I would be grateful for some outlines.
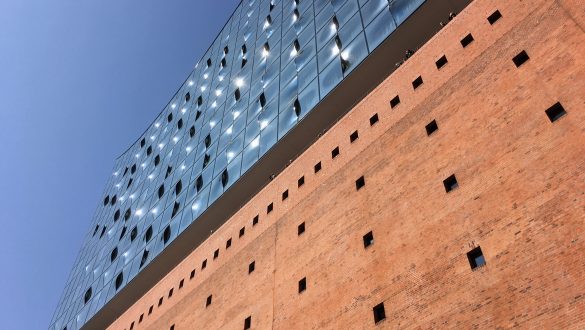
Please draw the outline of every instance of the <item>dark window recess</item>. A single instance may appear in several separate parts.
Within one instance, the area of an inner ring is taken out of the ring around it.
[[[512,59],[517,68],[518,67],[519,67],[527,61],[529,60],[529,57],[527,53],[523,50],[515,56]]]
[[[89,287],[85,293],[84,298],[84,303],[87,304],[87,302],[91,299],[92,295],[92,289],[90,286],[90,289]]]
[[[199,176],[198,176],[196,180],[196,184],[195,184],[197,192],[199,192],[202,188],[203,184],[203,180],[201,175]]]
[[[177,195],[177,196],[181,193],[182,189],[182,181],[180,180],[176,183],[175,188],[175,195]]]
[[[134,174],[135,173],[137,168],[136,165],[137,164],[133,164],[131,168],[131,174]]]
[[[396,106],[400,104],[400,99],[398,95],[397,95],[392,99],[390,100],[390,104],[391,108],[395,108]]]
[[[149,146],[147,149],[147,156],[150,156],[151,155],[153,150],[152,147],[153,146]]]
[[[365,248],[366,248],[373,244],[374,242],[373,232],[371,231],[369,232],[363,236],[364,249]]]
[[[164,229],[162,240],[163,238],[163,243],[165,244],[169,241],[171,234],[171,228],[172,227],[168,226]]]
[[[128,182],[127,187],[128,188],[132,185],[133,181],[133,180],[131,177]]]
[[[180,209],[180,202],[176,201],[175,202],[173,206],[171,217],[172,218],[174,218],[178,213]]]
[[[152,237],[153,231],[152,226],[149,226],[145,233],[144,237],[145,241],[146,242],[150,241],[150,240]]]
[[[125,225],[122,229],[119,239],[120,240],[123,238],[127,230],[127,228]]]
[[[200,106],[202,105],[203,101],[203,100],[202,96],[199,96],[197,100],[197,105]],[[198,113],[199,115],[195,117],[197,118],[195,119],[198,119],[200,115],[200,113],[199,111]]]
[[[298,292],[301,293],[306,290],[307,285],[306,282],[306,277],[299,280],[298,285]]]
[[[487,19],[490,24],[491,25],[492,25],[498,21],[502,16],[498,9],[496,11],[491,14]]]
[[[457,188],[458,187],[458,183],[456,178],[454,174],[453,174],[443,181],[444,186],[447,193],[448,193]]]
[[[122,272],[120,272],[117,276],[115,282],[115,289],[118,290],[121,286],[123,283],[124,277]]]
[[[195,126],[192,126],[189,131],[189,134],[190,138],[193,138],[196,132]]]
[[[97,226],[95,228],[92,236],[95,236],[99,229],[99,225],[95,225]]]
[[[184,279],[181,279],[181,280],[179,284],[179,289],[183,288],[184,284]]]
[[[258,223],[259,219],[259,215],[258,215],[254,216],[254,217],[252,221],[252,225],[254,226]]]
[[[246,44],[243,44],[241,48],[242,54],[246,54],[247,52],[247,48]]]
[[[364,176],[362,176],[355,181],[356,189],[356,190],[360,190],[361,188],[365,186],[365,180]]]
[[[211,306],[212,300],[212,295],[209,295],[206,300],[206,306],[207,308],[210,304]]]
[[[431,135],[433,133],[437,130],[438,130],[438,126],[435,119],[428,124],[425,127],[427,134],[427,135]]]
[[[168,297],[168,298],[172,297],[174,290],[174,288],[172,288],[169,290]]]
[[[229,51],[229,50],[228,46],[225,46],[224,49],[224,55],[228,53]]]
[[[138,230],[137,232],[137,227],[135,226],[131,231],[130,236],[131,242],[135,240],[137,236]]]
[[[283,201],[287,199],[289,195],[289,193],[288,189],[286,190],[282,193],[282,199]]]
[[[251,316],[249,316],[245,319],[244,324],[244,330],[249,330],[251,327]]]
[[[191,97],[191,96],[189,92],[185,94],[185,102],[186,102],[190,101]]]
[[[206,64],[207,62],[207,67],[210,67],[212,64],[212,62],[210,58],[208,58]]]
[[[297,230],[299,236],[305,232],[305,222],[304,222],[300,224],[299,223]]]
[[[448,61],[445,55],[444,55],[436,61],[436,65],[437,69],[440,69],[448,63]]]
[[[246,58],[242,58],[241,66],[242,68],[246,65],[247,61],[247,59]]]
[[[112,263],[115,259],[116,259],[118,255],[118,250],[116,246],[111,252],[110,258]]]
[[[239,88],[237,88],[234,93],[234,97],[235,101],[239,101],[241,96]]]
[[[206,268],[207,263],[207,259],[206,259],[204,260],[203,260],[201,268],[202,270]]]
[[[333,149],[331,153],[332,157],[332,158],[336,158],[340,153],[339,147],[337,147]]]
[[[352,143],[358,139],[359,137],[358,132],[357,130],[353,132],[350,136],[350,143]]]
[[[221,183],[224,188],[226,187],[229,181],[229,175],[227,169],[224,169],[224,170],[221,175]]]
[[[371,126],[372,126],[378,122],[379,120],[378,114],[377,113],[375,114],[371,117],[370,116],[369,122]]]
[[[195,275],[195,269],[193,269],[190,274],[190,279],[193,279]]]
[[[159,199],[163,197],[161,196],[163,196],[165,191],[164,184],[163,184],[159,187],[158,192],[158,197]]]
[[[321,162],[318,162],[318,163],[314,165],[314,173],[318,173],[322,168],[322,166]]]
[[[117,199],[117,195],[114,195],[111,200],[111,204],[112,206],[116,203]]]
[[[232,239],[230,237],[226,242],[226,249],[230,248],[232,243]]]
[[[219,249],[216,249],[214,252],[213,259],[217,259],[219,256]]]
[[[141,258],[140,267],[138,268],[142,268],[148,260],[149,252],[148,250],[144,250]]]
[[[220,67],[223,68],[227,65],[227,62],[225,58],[223,58],[220,63]]]
[[[179,121],[177,123],[177,127],[178,129],[182,129],[183,125],[183,119],[179,119]]]
[[[144,137],[142,140],[141,138],[140,145],[141,148],[145,146],[146,141]]]
[[[151,315],[153,310],[153,306],[154,307],[152,304],[149,308],[148,315]]]
[[[305,177],[303,176],[301,176],[298,180],[298,186],[299,188],[304,185],[305,181]]]
[[[416,89],[423,84],[423,80],[421,76],[417,77],[412,83],[413,89]]]
[[[546,110],[545,111],[546,114],[551,122],[554,122],[563,116],[567,113],[562,105],[558,102]]]
[[[299,117],[300,117],[302,109],[301,110],[301,105],[298,99],[298,98],[294,100],[293,107],[296,116]]]
[[[101,228],[103,229],[102,230],[100,235],[100,239],[103,237],[106,231],[107,227],[105,226]]]
[[[124,220],[127,221],[131,216],[131,210],[132,209],[128,208],[125,213],[124,216]]]
[[[210,155],[206,153],[204,156],[203,163],[203,169],[205,169],[206,168],[210,161],[211,156]]]
[[[244,236],[245,232],[245,227],[242,227],[239,232],[239,237],[240,237]]]
[[[267,214],[272,212],[273,210],[273,203],[270,203],[267,207]]]
[[[173,115],[174,114],[170,113],[169,114],[167,117],[167,121],[170,122],[173,120]]]
[[[470,264],[471,269],[474,270],[479,267],[485,266],[486,262],[484,256],[480,247],[478,246],[472,250],[467,253],[467,257]]]
[[[252,261],[249,265],[249,266],[248,270],[249,274],[253,272],[255,269],[255,261]]]
[[[161,306],[163,302],[163,297],[160,297],[159,301],[158,302],[158,306]]]
[[[375,324],[385,319],[386,317],[385,312],[384,305],[385,304],[381,303],[373,307],[373,312]]]
[[[205,137],[204,141],[205,147],[208,148],[210,147],[212,141],[211,138],[210,134],[209,134]]]
[[[173,168],[173,167],[169,165],[167,168],[165,176],[165,179],[169,177],[171,175]]]
[[[126,167],[124,171],[123,176],[125,176],[126,175],[128,171],[128,167]]]
[[[132,322],[130,326],[130,330],[132,330],[134,327],[134,322]]]
[[[103,205],[106,206],[109,202],[109,196],[107,196],[104,198]]]
[[[143,320],[144,314],[141,314],[138,321],[140,324]]]
[[[474,39],[471,33],[470,33],[466,35],[460,42],[463,48],[467,47],[470,44],[474,41]]]
[[[175,325],[174,324],[170,326],[169,330],[175,330]]]
[[[154,161],[155,166],[158,166],[160,162],[160,155],[156,155],[158,156],[155,156]]]
[[[119,209],[114,213],[114,217],[113,218],[115,223],[118,220],[121,214],[120,210]]]
[[[264,92],[260,94],[259,98],[259,102],[261,107],[265,107],[266,103],[266,98]]]

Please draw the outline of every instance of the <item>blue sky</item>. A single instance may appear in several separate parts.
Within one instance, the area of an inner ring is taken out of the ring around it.
[[[0,329],[46,329],[65,284],[67,278],[113,166],[113,160],[136,139],[170,99],[223,26],[239,1],[235,0],[182,0],[160,1],[116,0],[0,0],[0,200]]]

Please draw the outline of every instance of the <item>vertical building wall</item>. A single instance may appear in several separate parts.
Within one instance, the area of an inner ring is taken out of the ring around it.
[[[476,0],[396,71],[207,240],[109,327],[113,329],[214,329],[244,329],[244,320],[250,316],[253,329],[360,328],[505,328],[509,327],[578,329],[585,327],[585,272],[583,226],[585,203],[585,40],[583,12],[577,1],[546,0],[518,1]],[[472,270],[466,253],[480,246],[487,264]],[[567,113],[552,123],[544,111],[559,101]],[[372,308],[383,302],[386,318],[375,325]],[[454,174],[459,186],[447,193],[442,181]],[[512,59],[524,50],[530,58],[518,67]],[[365,249],[363,235],[371,231],[374,243]],[[498,9],[502,17],[492,25],[486,19]],[[428,136],[425,126],[435,119],[438,129]],[[298,293],[298,281],[306,277],[306,291]],[[438,70],[435,62],[444,55],[448,62]],[[463,48],[461,40],[471,33],[473,41]],[[419,75],[424,83],[414,90],[412,83]],[[358,190],[355,181],[363,176],[366,184]],[[401,101],[392,108],[389,104],[397,95]],[[305,231],[299,236],[297,227],[304,222]],[[357,130],[359,136],[352,143],[349,136]],[[255,270],[248,274],[250,262],[255,261]],[[339,148],[339,155],[332,159],[333,149]],[[320,162],[322,169],[315,174],[315,165]],[[212,294],[212,303],[206,307],[206,299]]]

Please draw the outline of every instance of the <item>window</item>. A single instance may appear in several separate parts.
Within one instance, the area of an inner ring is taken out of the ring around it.
[[[131,168],[131,174],[134,174],[136,171],[136,164],[133,164]]]
[[[421,76],[417,77],[412,83],[413,89],[416,89],[423,84],[423,81]]]
[[[293,106],[293,108],[296,116],[299,117],[300,117],[301,113],[301,105],[298,99],[298,98],[294,101]]]
[[[100,239],[103,237],[106,231],[107,227],[105,226],[101,228],[103,229],[102,230],[100,235]]]
[[[241,96],[240,91],[240,90],[241,89],[237,88],[234,93],[234,97],[235,101],[239,101]]]
[[[105,206],[109,203],[109,195],[105,197],[103,203],[104,207]]]
[[[398,95],[397,95],[392,99],[391,99],[390,103],[391,109],[395,108],[396,106],[400,104],[400,99]]]
[[[373,310],[374,320],[376,324],[386,318],[385,313],[384,304],[382,303],[379,304],[372,308],[374,309]]]
[[[191,97],[189,92],[185,94],[185,102],[188,102],[189,101]]]
[[[159,187],[158,192],[158,197],[159,199],[163,197],[161,196],[163,196],[165,191],[164,184],[163,184]]]
[[[262,108],[265,107],[266,103],[266,98],[264,92],[260,94],[259,99],[260,105]]]
[[[443,181],[446,192],[448,193],[457,188],[458,187],[458,183],[456,178],[454,174],[453,174]]]
[[[117,276],[115,282],[115,289],[118,290],[121,286],[123,283],[124,278],[123,276],[123,272],[120,272]]]
[[[110,202],[112,206],[116,203],[117,199],[117,195],[114,195],[111,200],[111,202]]]
[[[159,301],[158,302],[158,306],[161,306],[163,302],[163,297],[160,297]]]
[[[350,143],[351,143],[355,142],[358,138],[359,137],[358,132],[357,130],[353,132],[350,136]]]
[[[332,159],[337,157],[340,153],[339,147],[335,147],[332,151],[331,153],[332,157]]]
[[[169,291],[168,296],[168,298],[172,297],[174,290],[172,287]]]
[[[197,100],[197,105],[200,106],[202,105],[203,101],[203,100],[202,96],[199,96]],[[196,120],[198,119],[201,113],[198,111],[196,115]]]
[[[87,304],[87,302],[91,299],[92,295],[92,289],[90,286],[90,289],[89,287],[85,293],[84,298],[84,303]]]
[[[375,114],[371,117],[370,117],[369,121],[371,127],[372,126],[378,122],[379,120],[378,114],[377,113]]]
[[[130,236],[131,242],[134,241],[137,236],[137,227],[135,226],[131,231]]]
[[[165,176],[165,179],[169,177],[172,172],[173,168],[173,167],[169,165],[167,168]]]
[[[298,292],[301,293],[306,290],[306,285],[307,287],[306,281],[306,277],[299,280],[298,285]]]
[[[179,284],[179,289],[183,288],[184,284],[184,279],[181,279],[181,280]]]
[[[206,307],[208,307],[212,302],[212,295],[209,295],[206,300]]]
[[[230,237],[226,242],[226,248],[227,250],[230,246],[231,248],[232,240]]]
[[[364,249],[365,248],[366,248],[373,244],[374,243],[374,239],[372,231],[369,232],[363,236]]]
[[[116,259],[118,255],[118,250],[116,246],[111,252],[110,258],[112,263],[115,259]]]
[[[169,241],[171,234],[171,229],[170,225],[166,227],[163,233],[163,243],[165,244]]]
[[[140,146],[141,148],[145,146],[146,141],[145,138],[141,138],[143,139],[140,141]]]
[[[193,279],[195,275],[195,269],[193,269],[190,274],[190,279]]]
[[[93,233],[92,237],[96,235],[96,234],[99,229],[99,225],[96,225],[96,226]]]
[[[155,306],[151,305],[149,308],[148,315],[151,315],[153,311],[153,307]]]
[[[155,166],[158,166],[160,162],[160,155],[156,155],[158,156],[155,156],[154,161]]]
[[[282,199],[283,201],[287,199],[289,195],[288,189],[286,190],[282,193]]]
[[[267,214],[272,212],[273,210],[273,203],[270,203],[267,207]]]
[[[203,260],[201,268],[202,270],[206,268],[207,260],[206,258],[205,260]]]
[[[445,55],[444,55],[436,61],[436,65],[437,69],[440,69],[448,63],[448,61]]]
[[[174,114],[170,113],[169,114],[167,117],[167,121],[170,122],[173,120],[173,115]]]
[[[304,176],[301,176],[298,180],[298,186],[299,188],[304,185],[305,181],[305,180]]]
[[[314,173],[318,173],[322,168],[322,166],[321,162],[318,162],[318,163],[314,165]]]
[[[116,211],[114,215],[114,222],[116,222],[119,218],[121,213],[119,209],[117,210]]]
[[[173,325],[175,324],[171,325],[169,330],[175,330],[175,325]]]
[[[251,327],[251,316],[249,316],[245,319],[244,324],[244,330],[249,330]]]
[[[527,61],[529,60],[529,57],[527,53],[523,50],[513,58],[513,61],[517,68],[518,67],[519,67]]]
[[[242,227],[239,232],[239,237],[242,237],[245,233],[245,227]]]
[[[467,253],[468,260],[470,264],[471,269],[474,270],[479,267],[485,266],[486,262],[484,256],[480,247],[478,246],[472,250]]]
[[[171,217],[171,219],[175,217],[178,213],[180,209],[180,202],[175,201],[173,207]]]
[[[132,322],[130,326],[130,330],[132,330],[134,327],[134,322]]]
[[[221,183],[224,188],[226,187],[229,181],[229,177],[227,169],[224,169],[224,170],[221,175]]]
[[[219,256],[219,249],[216,249],[214,252],[213,259],[217,259]]]
[[[199,175],[196,180],[196,189],[198,193],[201,189],[203,185],[203,180],[201,175]]]
[[[141,260],[139,269],[140,268],[142,268],[148,260],[149,252],[148,250],[144,250]]]
[[[466,35],[460,42],[463,48],[467,47],[470,44],[474,41],[474,39],[471,33],[470,33]]]
[[[153,146],[149,146],[147,149],[147,156],[150,156],[151,155],[153,150],[152,147]]]
[[[248,270],[249,274],[253,272],[255,269],[255,261],[252,261],[249,265],[249,266]]]
[[[355,183],[356,187],[356,190],[360,190],[361,188],[365,186],[365,180],[364,176],[361,176],[361,177],[357,179]]]
[[[194,137],[194,136],[196,132],[195,126],[192,126],[189,131],[190,138]]]
[[[491,25],[495,24],[502,16],[498,9],[496,11],[491,14],[487,19],[490,24]]]
[[[145,241],[146,242],[150,241],[151,237],[152,237],[153,231],[152,226],[149,226],[145,233],[144,237]],[[136,230],[136,227],[135,228]]]
[[[259,215],[258,215],[254,216],[254,217],[252,221],[252,225],[254,226],[258,223],[259,219]]]
[[[551,122],[554,122],[566,114],[566,112],[563,106],[558,102],[546,110],[545,111],[546,114]]]
[[[128,208],[125,213],[124,216],[124,220],[126,221],[130,218],[131,214],[131,210],[132,209]]]
[[[182,189],[182,181],[180,180],[176,183],[175,188],[175,195],[177,196],[181,193]]]
[[[305,232],[305,222],[304,222],[298,225],[298,234],[299,236]]]
[[[183,119],[179,119],[179,121],[177,123],[177,129],[180,129],[178,130],[182,129],[183,125]]]
[[[437,130],[438,130],[438,126],[435,119],[428,124],[425,127],[428,136],[429,136]]]
[[[211,58],[208,58],[206,63],[208,68],[212,65],[212,61]]]
[[[139,321],[137,322],[141,323],[143,319],[144,315],[145,314],[141,314],[139,318]]]
[[[119,239],[120,240],[123,238],[127,230],[127,228],[125,225],[122,229]]]

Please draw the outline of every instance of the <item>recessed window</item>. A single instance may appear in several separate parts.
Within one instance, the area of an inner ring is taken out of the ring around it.
[[[487,19],[490,24],[491,25],[495,24],[502,16],[498,9],[496,11],[491,14]]]
[[[298,292],[301,293],[305,291],[307,286],[306,281],[306,277],[299,280],[298,285]]]
[[[314,165],[314,173],[318,173],[322,168],[322,166],[321,162],[318,162],[318,163]]]
[[[92,295],[92,289],[90,286],[90,289],[89,287],[85,293],[84,298],[84,303],[87,304],[87,302],[91,299]]]
[[[209,154],[205,153],[203,161],[203,169],[205,169],[209,163],[211,159],[211,156]]]
[[[243,59],[242,57],[241,68],[242,68],[246,65],[247,61],[248,60],[244,57]]]
[[[145,314],[141,314],[139,318],[139,321],[137,322],[141,323],[143,319],[144,315]]]
[[[195,184],[197,192],[199,192],[202,188],[203,184],[203,180],[201,175],[199,175],[196,180],[196,186]]]
[[[375,324],[385,319],[386,318],[385,313],[384,305],[385,304],[381,303],[373,307],[373,312]]]
[[[178,213],[180,209],[180,202],[176,201],[175,200],[173,207],[171,217],[171,219],[175,217]]]
[[[183,125],[183,119],[179,119],[179,121],[177,123],[177,129],[180,129],[178,130],[182,129]]]
[[[251,327],[251,316],[249,316],[245,319],[244,326],[244,330],[249,330]]]
[[[137,236],[138,231],[136,225],[131,231],[130,236],[131,242],[134,241]]]
[[[273,203],[270,203],[267,207],[267,214],[272,212],[273,210]]]
[[[239,232],[239,237],[240,237],[244,236],[245,232],[245,227],[242,227]]]
[[[180,283],[179,284],[179,289],[181,289],[184,285],[184,279],[181,279]]]
[[[132,330],[134,327],[134,322],[132,322],[130,326],[130,330]]]
[[[254,226],[258,223],[259,219],[259,215],[258,215],[254,216],[254,217],[252,221],[252,225]]]
[[[169,114],[167,117],[167,121],[170,122],[173,120],[173,115],[174,114],[170,113]]]
[[[169,165],[170,166],[167,166],[166,174],[165,175],[165,179],[169,177],[171,175],[173,168],[173,167]]]
[[[448,63],[448,61],[445,55],[444,55],[436,61],[436,65],[437,69],[440,69]]]
[[[264,92],[260,94],[259,98],[259,102],[261,107],[265,107],[266,103],[266,99],[265,94]]]
[[[421,76],[417,77],[412,83],[413,89],[416,89],[423,84],[423,80]]]
[[[249,270],[248,268],[249,274],[252,273],[255,269],[255,261],[252,261],[249,265]]]
[[[133,181],[133,180],[131,177],[128,182],[127,187],[128,188],[132,185]]]
[[[171,234],[171,229],[170,225],[166,227],[163,233],[163,243],[165,244],[169,241]]]
[[[395,108],[396,106],[400,104],[400,99],[398,95],[396,95],[392,100],[391,98],[390,104],[391,108]]]
[[[95,236],[98,231],[100,227],[99,225],[95,225],[97,226],[95,228],[92,236]]]
[[[217,259],[219,256],[219,249],[216,249],[214,252],[213,259]]]
[[[112,204],[109,204],[113,206],[116,202],[117,200],[117,195],[114,195],[111,199],[110,203]]]
[[[175,188],[175,195],[177,196],[181,193],[182,189],[182,181],[180,180],[176,183]]]
[[[119,239],[120,240],[122,239],[125,234],[127,230],[127,228],[125,225],[122,229]]]
[[[145,241],[145,242],[149,242],[152,237],[153,231],[152,226],[149,226],[145,233],[144,237]]]
[[[188,102],[190,100],[191,96],[189,92],[185,94],[185,102]]]
[[[293,105],[293,109],[297,117],[300,117],[302,111],[300,102],[297,97],[294,102]]]
[[[150,156],[151,155],[153,150],[152,146],[149,146],[147,149],[147,156]]]
[[[126,167],[124,171],[123,176],[125,176],[126,175],[128,171],[128,167]]]
[[[485,266],[486,262],[484,256],[480,247],[478,246],[472,250],[467,253],[468,260],[470,264],[471,269],[474,270],[479,267]]]
[[[355,181],[356,189],[356,190],[360,190],[361,188],[365,186],[365,180],[364,176],[362,176]]]
[[[227,250],[230,246],[231,248],[232,240],[230,237],[226,242],[226,248]]]
[[[164,298],[162,297],[161,296],[158,302],[158,306],[160,307],[162,305],[163,301]]]
[[[161,196],[163,196],[165,191],[164,184],[163,184],[159,187],[158,192],[158,197],[159,199],[163,197]]]
[[[123,283],[124,278],[123,276],[123,272],[120,272],[117,276],[115,280],[115,289],[118,290],[121,286]]]
[[[158,156],[155,156],[154,161],[155,166],[158,166],[160,162],[160,155],[156,155]]]
[[[192,126],[189,131],[189,134],[190,138],[193,138],[196,132],[195,126]]]
[[[115,223],[120,217],[121,213],[119,209],[114,213],[114,217],[113,218]]]
[[[111,252],[110,258],[112,263],[115,259],[116,259],[118,255],[118,250],[116,246]]]
[[[106,231],[107,227],[105,226],[101,228],[103,229],[102,230],[100,235],[100,239],[103,237]]]
[[[206,259],[204,260],[203,260],[201,268],[202,270],[206,268],[207,263],[207,259]]]
[[[209,295],[206,300],[206,306],[207,308],[210,304],[211,306],[212,300],[212,295]]]
[[[146,141],[145,138],[142,138],[140,142],[140,146],[141,148],[145,146]]]
[[[427,134],[427,135],[431,135],[433,133],[437,130],[438,130],[438,126],[435,119],[428,124],[425,127]]]
[[[463,48],[467,47],[470,44],[474,41],[474,39],[471,33],[470,33],[466,35],[460,42]]]
[[[195,275],[195,269],[193,269],[190,274],[190,279],[193,279]]]
[[[105,206],[109,203],[109,195],[105,197],[103,203],[104,207]]]
[[[197,100],[197,105],[200,106],[202,105],[203,101],[203,100],[202,96],[199,96]],[[197,113],[196,120],[198,119],[201,113],[198,111]]]
[[[282,199],[283,201],[287,199],[289,195],[289,193],[288,189],[286,190],[282,193]]]
[[[304,222],[300,224],[299,223],[297,230],[299,236],[305,232],[305,222]]]
[[[226,187],[229,181],[229,175],[227,169],[224,169],[224,170],[221,175],[221,183],[224,188]]]
[[[172,287],[169,291],[168,296],[168,298],[172,297],[174,290]]]
[[[332,159],[337,157],[340,153],[339,147],[335,147],[332,151],[331,153],[332,157]]]
[[[175,330],[175,325],[174,324],[170,326],[169,330]]]
[[[211,58],[208,58],[206,64],[207,62],[207,66],[208,68],[212,65],[212,61]]]
[[[151,305],[149,308],[148,313],[148,315],[151,315],[153,311],[153,307],[155,306]]]
[[[518,67],[519,67],[527,61],[529,60],[529,57],[527,53],[524,50],[520,52],[520,53],[513,57],[513,61],[517,68]]]
[[[142,268],[146,263],[148,261],[149,251],[145,249],[143,252],[141,259],[140,265],[139,268]]]
[[[303,176],[301,176],[298,180],[298,186],[299,188],[304,185],[305,181],[305,177]]]
[[[374,239],[372,231],[369,232],[363,236],[364,249],[365,248],[366,248],[373,244],[374,243]]]
[[[446,192],[448,193],[457,188],[458,188],[458,183],[456,178],[454,174],[453,174],[443,181]]]
[[[223,68],[227,65],[227,62],[225,58],[221,58],[223,59],[220,61],[220,67]]]
[[[234,93],[234,97],[235,101],[239,101],[241,97],[240,89],[238,88],[237,88]]]
[[[350,143],[351,143],[355,142],[359,137],[358,132],[357,130],[353,132],[350,136]]]
[[[558,102],[546,110],[545,111],[546,114],[551,122],[554,122],[563,116],[567,113],[562,105]]]
[[[137,164],[133,164],[131,168],[131,174],[134,174],[135,173],[137,168],[136,165]]]
[[[378,122],[379,120],[378,114],[377,113],[375,114],[374,115],[370,117],[369,122],[371,126],[372,126]]]

